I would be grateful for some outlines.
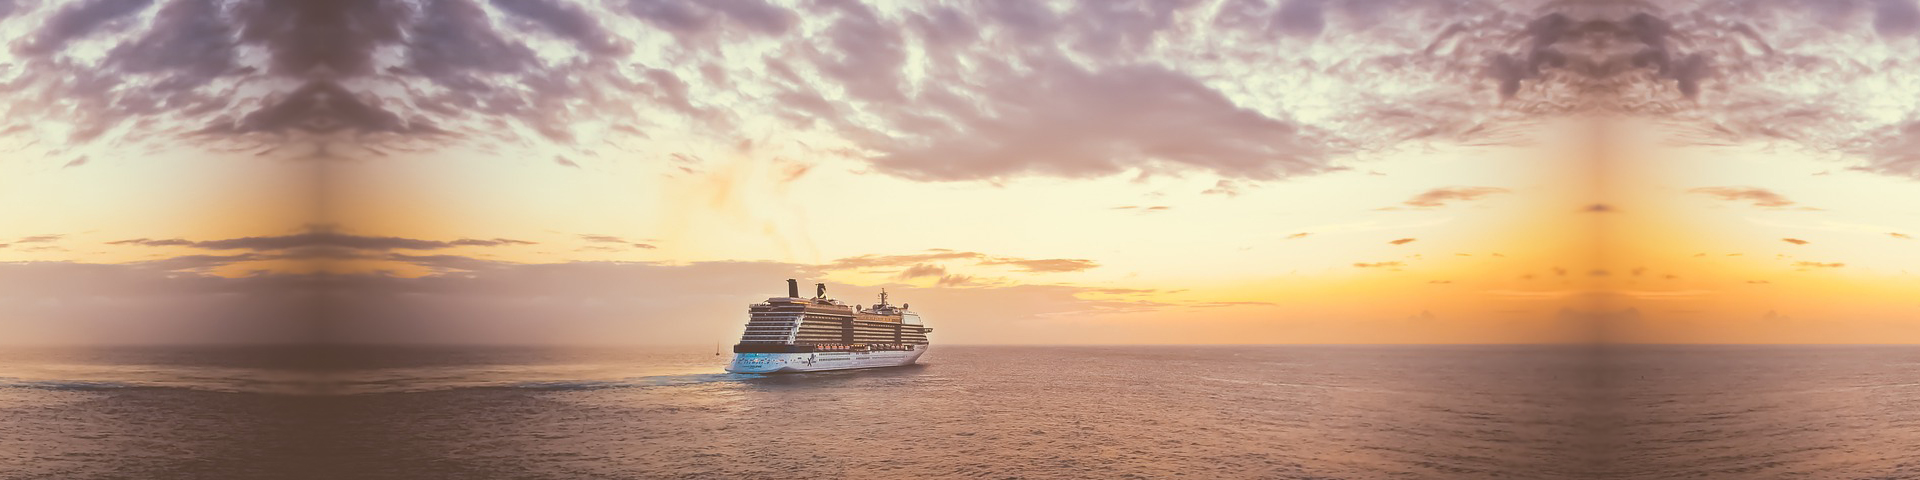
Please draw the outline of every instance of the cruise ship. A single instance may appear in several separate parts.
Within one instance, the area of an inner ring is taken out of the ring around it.
[[[927,329],[919,315],[910,311],[907,304],[896,306],[888,304],[886,291],[881,291],[878,304],[867,307],[847,304],[827,297],[824,284],[816,284],[816,295],[811,298],[800,297],[797,280],[787,279],[788,295],[748,306],[749,318],[740,342],[734,348],[735,356],[725,370],[735,373],[768,373],[803,372],[912,365],[928,349]]]

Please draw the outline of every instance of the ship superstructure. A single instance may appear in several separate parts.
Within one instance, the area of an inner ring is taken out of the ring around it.
[[[883,289],[878,303],[869,307],[847,304],[826,296],[825,284],[816,284],[816,295],[810,298],[800,297],[797,280],[788,278],[788,296],[774,297],[748,307],[749,319],[739,344],[734,347],[735,357],[726,370],[737,373],[797,372],[895,366],[913,364],[928,349],[927,329],[919,315],[909,310],[909,305],[890,305]]]

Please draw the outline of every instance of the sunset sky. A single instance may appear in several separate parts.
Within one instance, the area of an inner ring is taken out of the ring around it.
[[[869,304],[882,287],[929,319],[936,343],[1920,343],[1920,117],[1920,8],[1909,2],[1421,2],[1398,0],[980,2],[352,0],[267,9],[258,1],[0,2],[0,343],[191,343],[331,341],[386,343],[707,344],[737,340],[747,304],[782,293],[786,277],[822,283],[848,303]]]

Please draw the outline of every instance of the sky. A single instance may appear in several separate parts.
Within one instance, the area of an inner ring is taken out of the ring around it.
[[[926,317],[937,344],[1243,343],[1920,343],[1920,5],[1912,1],[1571,1],[1257,0],[892,2],[624,0],[0,1],[0,344],[345,343],[548,344],[707,344],[738,339],[746,305],[783,293],[785,278],[822,283],[848,303],[870,304],[882,288]]]

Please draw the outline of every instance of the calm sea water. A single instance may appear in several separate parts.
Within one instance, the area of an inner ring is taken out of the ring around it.
[[[1920,347],[1396,347],[1392,346],[1028,347],[936,346],[916,367],[772,376],[726,375],[709,349],[26,350],[0,352],[0,478],[1083,478],[1920,478]]]

